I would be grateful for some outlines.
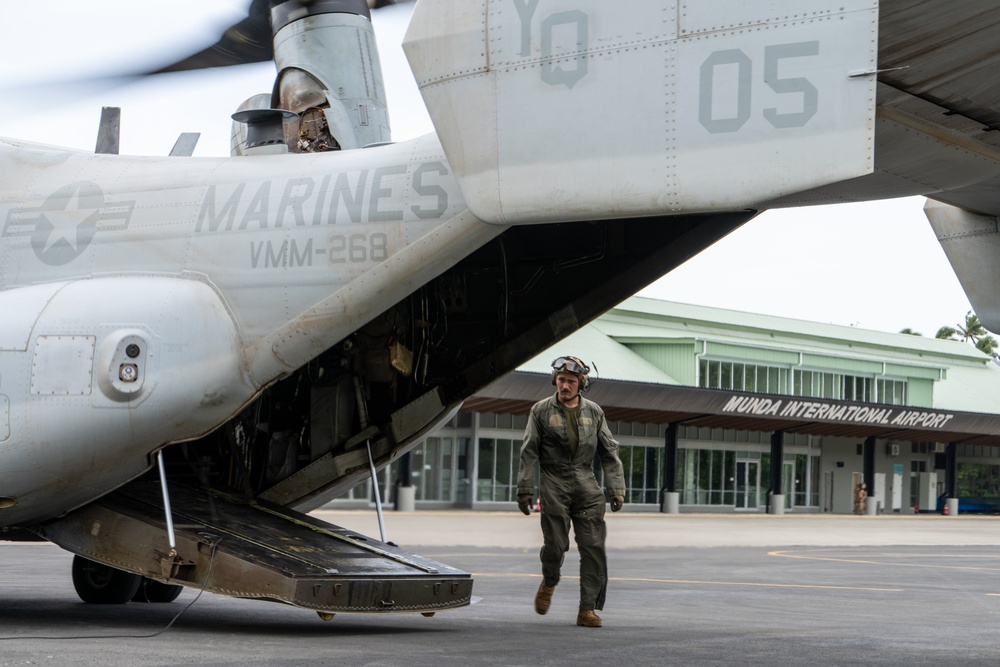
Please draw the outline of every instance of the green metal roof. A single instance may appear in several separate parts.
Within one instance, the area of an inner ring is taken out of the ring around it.
[[[570,355],[578,357],[592,367],[591,380],[610,379],[659,384],[676,385],[680,383],[664,372],[648,363],[641,357],[603,333],[596,326],[588,325],[575,332],[555,346],[548,349],[521,366],[516,370],[524,372],[547,374],[551,373],[551,362],[560,356]]]
[[[760,350],[793,352],[806,368],[810,364],[848,371],[862,362],[878,362],[888,375],[934,379],[933,407],[1000,415],[1000,367],[970,344],[828,324],[637,297],[632,297],[517,369],[522,372],[548,374],[552,360],[564,354],[576,355],[595,368],[593,377],[645,384],[676,385],[683,384],[628,347],[691,343],[691,364],[695,364],[695,354],[707,349],[721,350],[738,360],[745,351],[747,361],[760,357]]]
[[[949,341],[910,335],[888,333],[852,327],[665,301],[643,297],[630,297],[594,322],[602,331],[618,340],[656,339],[680,336],[739,341],[746,344],[788,348],[800,351],[831,352],[844,356],[874,356],[886,360],[899,356],[933,365],[950,364],[958,360],[983,365],[989,361],[987,357],[970,345],[957,341]]]

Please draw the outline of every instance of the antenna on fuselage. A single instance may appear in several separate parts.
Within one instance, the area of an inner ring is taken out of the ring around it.
[[[200,138],[200,133],[195,133],[185,132],[180,134],[169,154],[171,157],[191,157]]]
[[[118,107],[103,107],[101,117],[95,149],[95,153],[100,154],[111,154],[115,155],[119,154],[121,109]]]

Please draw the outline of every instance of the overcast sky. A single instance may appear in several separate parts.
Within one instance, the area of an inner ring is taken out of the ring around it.
[[[180,132],[202,132],[196,156],[228,156],[231,112],[249,96],[271,90],[275,68],[269,63],[194,74],[173,74],[130,84],[32,87],[36,81],[72,80],[95,74],[158,65],[198,50],[243,15],[249,0],[172,0],[167,4],[133,0],[48,0],[44,3],[4,3],[0,37],[0,135],[93,151],[101,106],[122,106],[122,154],[166,155]],[[640,294],[657,298],[895,332],[907,326],[932,337],[939,326],[959,323],[971,307],[922,212],[923,198],[766,212]],[[395,7],[375,13],[374,20],[385,78],[394,140],[403,140],[433,131],[400,47],[410,9]]]

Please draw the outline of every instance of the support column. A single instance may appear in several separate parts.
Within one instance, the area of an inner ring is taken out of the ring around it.
[[[481,449],[479,433],[480,431],[480,413],[477,411],[471,413],[471,431],[469,459],[470,463],[468,476],[470,488],[469,505],[470,509],[476,509],[479,498],[479,469],[481,457]]]
[[[947,509],[947,515],[953,517],[958,515],[957,476],[957,443],[952,442],[947,444],[945,454],[945,460],[946,464],[945,473],[945,505]]]
[[[875,496],[875,443],[876,439],[873,435],[864,440],[863,449],[863,479],[865,484],[867,496],[865,500],[865,504],[864,511],[865,515],[875,515],[877,511],[877,504],[878,500]]]
[[[768,513],[776,515],[783,515],[785,511],[785,503],[783,491],[783,470],[784,460],[783,431],[776,431],[771,434],[770,463],[770,480]]]
[[[670,422],[667,426],[665,437],[664,466],[663,484],[661,504],[661,512],[674,514],[679,513],[679,494],[677,490],[677,461],[679,424]]]
[[[407,452],[399,459],[399,463],[397,471],[396,488],[396,497],[395,510],[411,512],[415,510],[415,488],[412,484],[412,465],[411,452]]]

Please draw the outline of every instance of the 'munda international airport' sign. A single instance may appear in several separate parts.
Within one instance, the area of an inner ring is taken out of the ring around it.
[[[829,402],[817,400],[781,399],[740,395],[732,395],[722,408],[722,412],[746,415],[786,417],[790,418],[861,424],[876,424],[909,428],[934,429],[941,429],[955,417],[954,413],[877,405],[870,406]]]

